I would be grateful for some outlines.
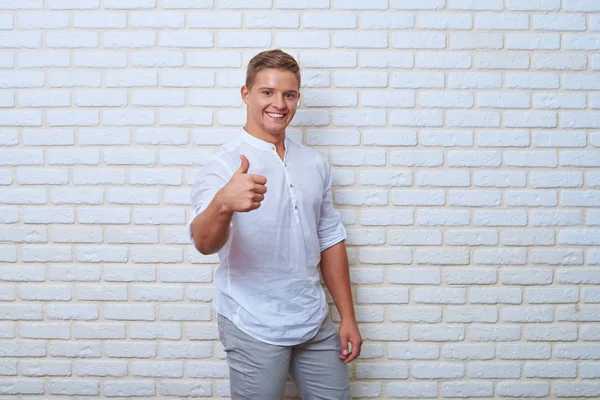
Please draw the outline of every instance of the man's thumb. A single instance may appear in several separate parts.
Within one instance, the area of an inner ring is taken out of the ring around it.
[[[240,155],[241,163],[241,164],[237,171],[235,172],[242,173],[247,173],[249,169],[249,161],[244,155]]]
[[[341,345],[341,350],[343,355],[348,355],[349,351],[348,350],[348,337],[346,336],[342,336],[340,337]]]

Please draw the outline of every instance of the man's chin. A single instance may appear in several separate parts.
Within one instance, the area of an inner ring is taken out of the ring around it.
[[[286,129],[288,125],[288,123],[282,123],[276,125],[270,124],[265,126],[265,130],[270,134],[276,135],[280,135],[284,134]]]

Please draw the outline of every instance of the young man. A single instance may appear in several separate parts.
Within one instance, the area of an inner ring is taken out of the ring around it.
[[[218,253],[221,264],[215,275],[216,292],[214,303],[218,316],[219,334],[225,350],[230,370],[231,399],[281,400],[288,371],[305,399],[350,399],[348,374],[345,365],[360,355],[362,340],[355,320],[345,243],[346,233],[332,201],[330,168],[327,162],[315,151],[288,139],[285,131],[295,114],[300,94],[300,69],[294,58],[278,49],[257,54],[249,63],[245,85],[241,89],[242,98],[247,107],[247,122],[237,138],[223,145],[220,152],[203,166],[191,193],[194,218],[190,223],[189,232],[196,248],[203,254]],[[342,317],[338,333],[328,313],[328,307],[317,267],[320,261],[322,276]]]

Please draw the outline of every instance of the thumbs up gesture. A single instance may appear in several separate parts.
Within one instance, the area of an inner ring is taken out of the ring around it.
[[[226,184],[221,191],[223,201],[225,205],[230,211],[239,212],[248,212],[260,207],[262,201],[267,190],[265,185],[267,181],[264,176],[252,174],[247,174],[250,166],[249,161],[244,155],[240,155],[241,165]]]

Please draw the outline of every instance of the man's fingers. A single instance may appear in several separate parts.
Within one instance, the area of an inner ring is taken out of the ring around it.
[[[244,174],[248,172],[249,166],[249,161],[244,155],[240,155],[241,164],[236,173],[242,173]]]
[[[267,190],[266,186],[257,184],[255,184],[252,189],[255,193],[258,193],[263,194],[267,192]]]
[[[261,185],[265,185],[267,182],[267,178],[261,175],[252,174],[248,176],[251,177],[255,184],[256,183]]]
[[[260,201],[264,200],[264,195],[257,193],[253,195],[252,200],[255,202],[262,202]]]
[[[255,201],[254,203],[253,201],[252,210],[254,210],[260,207],[261,203],[260,201]]]
[[[361,349],[361,343],[354,343],[354,341],[351,341],[352,345],[352,351],[344,361],[345,365],[346,364],[350,362],[359,356]]]

